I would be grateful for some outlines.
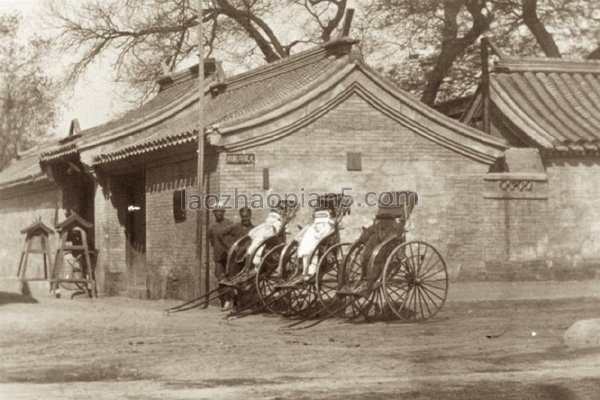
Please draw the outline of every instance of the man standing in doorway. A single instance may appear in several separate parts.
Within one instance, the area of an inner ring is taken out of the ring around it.
[[[215,222],[209,229],[208,236],[213,252],[213,258],[215,265],[215,278],[220,281],[226,278],[226,267],[228,250],[232,244],[232,237],[229,233],[233,223],[225,217],[225,210],[222,205],[218,205],[213,211]],[[231,297],[227,293],[226,289],[220,287],[219,299],[222,311],[229,311],[232,307]]]

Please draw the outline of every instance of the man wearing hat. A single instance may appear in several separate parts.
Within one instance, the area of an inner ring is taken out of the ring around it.
[[[228,250],[233,243],[232,238],[229,232],[232,226],[232,222],[225,217],[225,210],[222,204],[218,204],[213,210],[213,214],[215,219],[215,223],[211,225],[208,231],[208,236],[213,252],[213,259],[215,263],[215,276],[218,282],[226,278],[226,267]],[[232,303],[230,298],[227,294],[227,290],[221,290],[219,295],[222,311],[226,311],[232,309]]]
[[[254,226],[251,220],[252,216],[252,212],[250,208],[244,207],[239,210],[240,222],[232,225],[228,233],[232,236],[234,242],[243,237],[247,235],[248,233]]]

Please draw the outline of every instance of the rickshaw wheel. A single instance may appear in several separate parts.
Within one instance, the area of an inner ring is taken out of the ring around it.
[[[268,275],[269,285],[271,285],[271,290],[275,290],[275,286],[291,279],[296,273],[295,263],[290,261],[295,260],[295,256],[298,245],[298,241],[294,240],[282,248],[279,257],[277,269],[272,274]],[[287,317],[293,313],[290,303],[291,303],[291,294],[289,289],[280,289],[273,295],[279,299],[267,307],[271,312]],[[266,299],[267,303],[272,302],[273,298]],[[260,277],[260,271],[258,275]]]
[[[326,252],[321,257],[318,264],[316,274],[316,290],[319,302],[326,310],[330,310],[334,308],[340,303],[340,299],[336,296],[340,280],[339,275],[342,269],[342,265],[345,254],[350,247],[350,243],[338,243],[328,248]]]
[[[229,277],[228,279],[232,280],[239,277],[242,272],[243,272],[247,257],[246,252],[248,247],[251,242],[251,238],[248,236],[244,236],[236,241],[231,247],[228,253],[227,258],[226,272]]]
[[[255,285],[259,296],[264,307],[270,312],[280,314],[289,308],[288,304],[282,299],[273,302],[274,299],[275,285],[281,282],[281,278],[280,274],[277,274],[277,268],[282,251],[286,245],[283,242],[268,251],[259,264],[255,278]]]
[[[298,287],[289,290],[288,297],[289,295],[289,313],[285,314],[286,317],[291,319],[298,318],[304,318],[312,315],[315,311],[318,297],[314,280],[311,280]]]
[[[288,318],[303,318],[309,316],[314,310],[314,306],[317,301],[317,296],[314,278],[313,278],[297,287],[286,289],[285,297],[288,303],[288,311],[282,315]],[[301,274],[302,268],[297,257],[298,241],[293,241],[289,249],[288,254],[280,260],[280,267],[284,276],[284,281],[288,281]],[[312,256],[317,258],[317,252],[315,251]]]
[[[402,238],[395,235],[386,238],[374,248],[370,256],[367,271],[366,281],[368,282],[371,291],[368,305],[363,310],[363,314],[366,318],[387,319],[394,317],[389,308],[382,289],[382,273],[385,267],[386,261],[395,248],[402,243]]]
[[[366,274],[366,270],[367,266],[363,266],[361,262],[361,257],[365,249],[364,243],[356,243],[352,245],[345,257],[343,264],[343,272],[339,274],[340,282],[340,287],[348,289],[355,289],[367,283]],[[372,302],[372,293],[367,293],[363,296],[354,296],[344,295],[338,300],[340,305],[346,304],[341,312],[341,316],[349,319],[353,319],[363,315],[369,308]]]
[[[437,250],[426,242],[415,241],[405,243],[396,247],[387,259],[382,276],[383,292],[387,305],[398,318],[411,322],[418,322],[426,320],[436,315],[443,306],[446,300],[448,289],[448,276],[445,262]]]

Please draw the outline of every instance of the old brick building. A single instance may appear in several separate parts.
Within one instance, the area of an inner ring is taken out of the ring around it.
[[[549,228],[541,223],[548,213],[539,203],[551,193],[546,176],[532,160],[530,149],[509,148],[510,140],[482,132],[438,113],[393,86],[366,65],[352,48],[355,41],[343,38],[242,74],[225,78],[215,63],[206,63],[206,183],[211,193],[250,194],[330,192],[350,189],[358,203],[367,191],[414,190],[419,193],[419,205],[413,214],[415,227],[408,236],[426,240],[436,246],[445,257],[452,277],[484,277],[502,261],[546,260],[548,252],[539,239]],[[38,216],[50,226],[62,218],[65,209],[73,209],[95,223],[94,239],[98,254],[99,291],[109,294],[121,293],[152,298],[197,296],[203,289],[207,266],[199,267],[195,212],[188,210],[186,215],[177,215],[173,208],[174,193],[184,187],[188,195],[197,193],[196,172],[197,125],[195,113],[197,101],[197,67],[160,79],[160,92],[148,103],[107,124],[81,131],[75,122],[68,136],[58,143],[29,152],[0,173],[0,212],[4,225],[0,246],[5,262],[3,273],[10,274],[18,259],[19,229]],[[356,205],[346,221],[343,236],[350,240],[357,238],[361,226],[369,224],[375,209]],[[255,223],[265,217],[265,209],[254,211]]]
[[[600,122],[600,62],[513,57],[497,52],[499,58],[490,72],[484,71],[482,82],[471,104],[462,116],[461,121],[505,140],[524,155],[520,161],[530,164],[520,168],[532,171],[531,177],[524,178],[519,185],[520,193],[532,193],[533,186],[544,186],[543,195],[536,196],[520,206],[527,208],[527,220],[541,228],[520,228],[521,235],[514,238],[530,245],[522,248],[511,246],[515,251],[506,259],[511,261],[544,260],[541,269],[546,269],[575,268],[586,276],[593,276],[600,259]]]

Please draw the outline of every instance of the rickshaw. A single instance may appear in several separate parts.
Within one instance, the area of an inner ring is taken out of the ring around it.
[[[281,248],[286,242],[287,227],[290,221],[294,219],[298,209],[298,204],[292,200],[281,200],[272,208],[264,222],[251,230],[247,235],[237,240],[231,247],[228,253],[226,268],[226,274],[229,278],[219,281],[219,285],[235,291],[238,297],[242,297],[248,300],[242,309],[233,312],[228,315],[234,315],[253,307],[262,301],[256,295],[257,283],[260,279],[259,269],[262,264],[269,265],[278,261],[278,254],[275,250]]]
[[[319,275],[318,271],[325,276],[327,268],[341,262],[344,248],[349,243],[340,243],[340,233],[342,218],[350,212],[351,198],[338,194],[325,194],[317,197],[313,210],[313,215],[311,223],[302,229],[295,239],[285,246],[281,244],[269,253],[259,268],[256,285],[264,306],[271,311],[290,318],[307,316],[313,312],[318,305],[317,280],[326,278]],[[321,290],[330,290],[326,285],[320,285]]]
[[[243,296],[251,299],[256,291],[254,286],[256,274],[259,266],[272,249],[286,242],[286,227],[296,214],[298,206],[297,202],[285,200],[279,202],[272,207],[264,223],[254,228],[246,235],[238,239],[230,248],[228,252],[226,267],[226,278],[218,282],[218,287],[202,296],[164,311],[167,314],[184,311],[206,304],[224,294],[234,292],[239,296]],[[244,310],[249,307],[245,305]],[[255,301],[250,306],[255,305]]]
[[[337,274],[337,280],[333,286],[329,280],[321,279],[316,281],[317,293],[321,304],[325,310],[306,317],[295,326],[318,316],[319,320],[311,322],[303,328],[313,326],[333,316],[339,316],[349,319],[355,319],[359,317],[387,319],[395,318],[411,322],[418,322],[426,320],[436,315],[445,303],[448,290],[448,276],[445,262],[439,252],[431,245],[422,241],[406,241],[407,226],[411,214],[418,202],[417,193],[408,191],[402,192],[388,192],[381,195],[374,222],[371,226],[365,229],[359,239],[350,246],[337,268],[322,264],[318,266],[327,270],[327,274],[317,271],[317,277]],[[327,289],[320,288],[327,285]]]

